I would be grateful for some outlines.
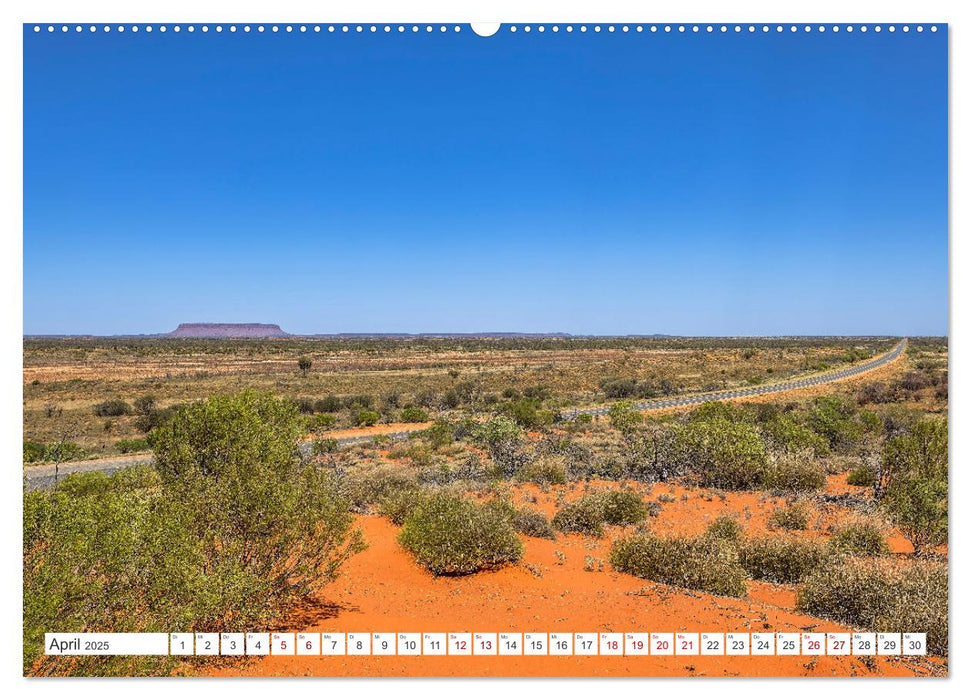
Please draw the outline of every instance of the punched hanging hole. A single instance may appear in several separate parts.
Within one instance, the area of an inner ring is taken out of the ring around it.
[[[477,35],[483,37],[489,37],[495,35],[499,30],[502,24],[498,23],[471,23],[471,30]]]

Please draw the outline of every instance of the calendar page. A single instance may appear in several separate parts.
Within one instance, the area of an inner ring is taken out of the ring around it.
[[[452,22],[402,21],[299,21],[41,22],[23,23],[23,676],[376,677],[937,677],[948,676],[948,23],[925,22]]]

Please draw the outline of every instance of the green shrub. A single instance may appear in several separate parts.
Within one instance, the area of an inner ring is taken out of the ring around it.
[[[44,443],[24,440],[23,445],[23,463],[32,463],[42,461],[46,455],[47,447]]]
[[[742,489],[753,488],[761,482],[767,466],[767,456],[764,442],[754,427],[746,423],[729,421],[723,418],[714,418],[707,420],[691,420],[682,427],[676,438],[676,448],[683,453],[687,461],[695,470],[703,486],[725,489]]]
[[[291,603],[336,577],[346,559],[363,546],[347,507],[328,472],[301,464],[297,446],[299,426],[294,405],[252,392],[215,398],[186,407],[152,433],[156,469],[124,470],[112,475],[71,475],[51,491],[34,491],[24,495],[24,665],[40,658],[41,672],[49,673],[69,662],[72,674],[109,674],[134,660],[111,657],[58,658],[41,656],[43,633],[50,630],[140,632],[179,629],[240,629],[267,623]],[[166,673],[166,658],[139,659],[137,673]]]
[[[504,515],[494,508],[479,505],[451,495],[438,494],[421,503],[405,520],[398,541],[415,555],[417,563],[437,575],[453,575],[466,574],[520,560],[524,547]]]
[[[552,412],[542,409],[542,401],[538,398],[524,397],[508,402],[501,407],[502,413],[524,428],[533,429],[552,424],[553,420]]]
[[[138,438],[134,439],[124,439],[120,440],[115,443],[115,449],[123,454],[127,454],[137,452],[143,452],[149,449],[148,441],[143,438]]]
[[[402,422],[426,422],[429,417],[427,410],[414,406],[407,406],[402,409],[400,417]]]
[[[803,503],[795,503],[787,506],[774,509],[769,521],[770,525],[788,530],[804,530],[807,528],[810,516],[810,511],[807,505]]]
[[[525,461],[522,451],[524,439],[523,430],[516,422],[506,416],[500,416],[491,419],[477,426],[472,433],[472,437],[475,442],[485,448],[503,476],[512,476]]]
[[[358,412],[354,418],[354,425],[365,427],[374,425],[379,421],[381,417],[379,413],[375,411],[363,409]]]
[[[711,523],[706,529],[705,534],[709,537],[713,537],[731,542],[737,542],[741,541],[743,534],[742,527],[737,518],[729,516],[721,516]]]
[[[159,425],[172,418],[175,414],[183,406],[179,405],[175,405],[164,408],[157,408],[153,401],[148,407],[144,413],[139,412],[135,420],[135,426],[144,433],[148,433]]]
[[[607,524],[614,525],[631,525],[642,521],[648,516],[648,510],[639,494],[627,491],[600,491],[586,494],[577,501],[566,505],[555,514],[552,523],[554,528],[562,532],[575,532],[598,537],[603,535],[603,526]]]
[[[563,484],[567,482],[565,461],[563,457],[554,455],[546,455],[527,463],[517,471],[516,478],[521,481],[534,483],[542,485]]]
[[[612,427],[626,436],[632,433],[644,422],[644,416],[634,408],[633,402],[629,401],[618,401],[611,406],[608,415]]]
[[[892,437],[885,447],[882,466],[884,485],[880,503],[911,542],[917,555],[922,555],[929,549],[946,542],[948,529],[948,420],[923,419],[916,422],[908,433]]]
[[[869,465],[863,464],[850,470],[846,480],[848,485],[871,487],[875,487],[877,476],[876,471]]]
[[[132,412],[131,406],[123,400],[119,399],[108,400],[94,406],[93,410],[95,415],[101,417],[113,417],[127,415]]]
[[[765,423],[764,429],[771,442],[778,448],[785,451],[796,453],[809,450],[817,457],[827,456],[830,450],[828,440],[797,420],[791,413],[779,413]]]
[[[350,472],[343,477],[340,482],[343,494],[349,499],[354,510],[358,512],[367,511],[369,506],[378,504],[392,492],[400,489],[417,488],[419,484],[413,475],[403,473],[399,467],[390,465],[383,465],[366,469],[357,469]]]
[[[815,399],[809,411],[809,426],[817,433],[823,436],[829,444],[830,448],[836,451],[844,451],[856,445],[864,433],[865,427],[856,419],[857,407],[854,401],[848,397],[836,396],[827,396]]]
[[[832,551],[842,554],[865,556],[882,556],[890,553],[890,548],[882,531],[876,524],[861,521],[854,521],[838,527],[829,541],[829,545]]]
[[[292,400],[298,411],[302,414],[313,414],[315,411],[315,404],[312,399],[305,397],[300,397],[292,399]]]
[[[46,449],[44,460],[50,462],[62,462],[75,461],[83,459],[87,456],[86,450],[76,443],[68,441],[61,441],[48,444]]]
[[[793,492],[808,492],[818,490],[826,486],[826,472],[824,468],[803,457],[796,455],[785,455],[772,460],[765,472],[762,479],[764,489]]]
[[[620,490],[616,491],[605,491],[600,494],[603,515],[605,524],[620,526],[636,524],[646,519],[648,512],[647,508],[639,494],[629,491]]]
[[[834,561],[810,574],[798,595],[799,608],[812,616],[831,619],[852,628],[876,631],[897,630],[911,630],[926,632],[929,652],[940,655],[948,655],[948,575],[946,563],[916,560],[905,563],[888,559],[859,559],[849,558]]]
[[[134,412],[138,415],[147,415],[152,413],[157,410],[157,398],[151,394],[146,394],[135,399],[133,406]]]
[[[827,555],[825,546],[812,540],[792,537],[760,537],[744,541],[739,550],[741,565],[752,578],[777,583],[793,584],[799,582],[823,562]]]
[[[715,537],[687,538],[662,538],[647,534],[640,534],[615,541],[610,554],[610,563],[617,571],[666,584],[704,591],[718,595],[737,597],[744,596],[746,592],[744,581],[745,572],[740,565],[734,544]]]
[[[314,403],[314,411],[320,413],[329,413],[333,414],[338,412],[344,407],[343,403],[339,397],[332,395],[328,395],[320,399],[317,399]]]
[[[575,502],[565,505],[553,517],[552,524],[555,529],[565,533],[575,532],[598,537],[603,535],[604,516],[602,508],[598,499],[587,496]]]
[[[320,456],[336,452],[339,448],[339,443],[337,439],[331,438],[318,438],[313,441],[312,446],[312,454],[315,456]]]
[[[431,426],[420,433],[427,440],[432,449],[437,450],[441,449],[453,443],[456,439],[454,426],[443,420],[438,420]]]
[[[309,424],[311,429],[331,429],[337,425],[337,418],[334,414],[328,413],[321,413],[313,416],[310,420]]]
[[[742,421],[744,417],[742,409],[737,405],[729,402],[721,401],[710,401],[702,404],[688,415],[689,422],[703,422],[716,421],[737,422]]]
[[[860,409],[858,414],[857,419],[865,432],[873,434],[879,434],[883,428],[883,421],[879,414],[869,409]]]
[[[403,525],[405,521],[429,496],[429,490],[415,485],[410,484],[402,488],[392,490],[379,501],[378,508],[379,513],[389,518],[394,525]]]
[[[510,522],[513,528],[518,532],[527,536],[552,540],[556,538],[555,531],[549,519],[542,513],[536,510],[516,509],[510,517]]]
[[[508,522],[513,528],[517,532],[528,536],[554,540],[556,535],[549,519],[541,512],[531,509],[518,508],[505,496],[499,496],[486,503],[485,507],[490,508]]]

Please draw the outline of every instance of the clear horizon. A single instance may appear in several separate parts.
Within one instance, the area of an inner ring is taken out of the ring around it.
[[[573,335],[770,336],[946,336],[948,332],[947,32],[916,34],[509,34],[480,38],[469,32],[424,35],[36,33],[24,27],[24,335],[155,335],[200,318],[277,324],[290,334],[568,333]]]

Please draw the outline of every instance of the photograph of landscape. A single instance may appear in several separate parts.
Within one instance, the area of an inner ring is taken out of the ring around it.
[[[225,24],[24,25],[23,438],[23,674],[27,676],[410,677],[948,677],[948,25],[501,25]],[[115,633],[154,633],[168,653],[132,653],[68,644]]]

